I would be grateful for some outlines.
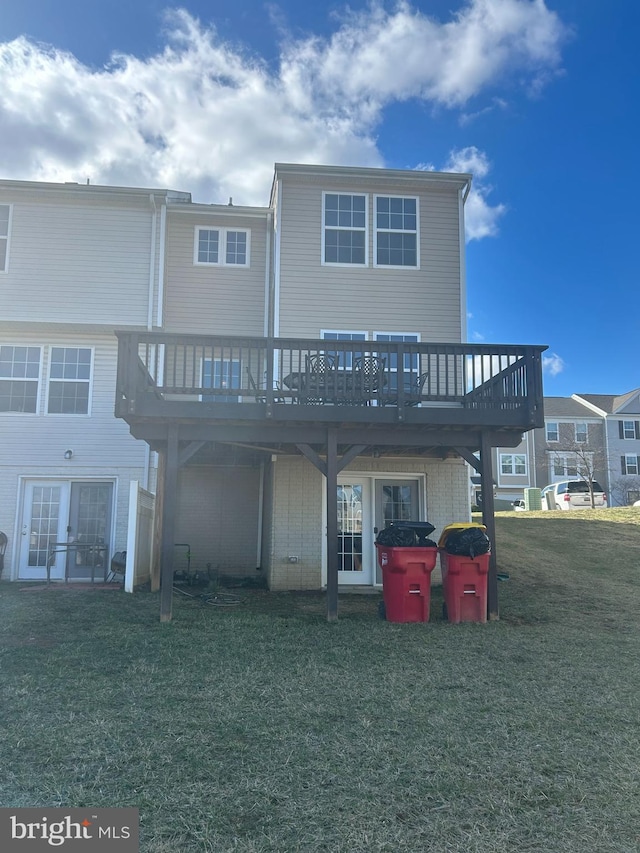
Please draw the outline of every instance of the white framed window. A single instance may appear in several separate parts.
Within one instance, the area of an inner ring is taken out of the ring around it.
[[[576,443],[587,443],[588,439],[588,427],[587,423],[575,423],[575,439]]]
[[[50,350],[49,363],[49,375],[46,414],[60,415],[88,415],[90,411],[91,385],[92,378],[93,352],[91,348],[85,347],[66,347],[52,346]]]
[[[194,265],[250,267],[250,230],[246,229],[212,228],[207,228],[196,226],[194,244]]]
[[[551,422],[549,421],[545,423],[546,433],[546,442],[559,442],[559,426],[557,422]]]
[[[374,195],[375,213],[374,252],[374,267],[419,268],[418,225],[418,198]]]
[[[405,382],[405,393],[417,392],[420,373],[420,362],[418,352],[404,352],[403,363]],[[416,333],[400,333],[374,332],[374,339],[378,341],[416,343],[420,341],[420,335]],[[397,373],[398,369],[398,357],[396,353],[392,353],[387,356],[382,356],[387,358],[386,368],[388,372],[386,390],[392,392],[398,389]]]
[[[23,413],[34,414],[38,413],[41,367],[41,346],[31,346],[0,345],[0,413]]]
[[[619,437],[623,439],[640,439],[640,423],[632,420],[624,420],[619,422]]]
[[[367,194],[350,194],[323,192],[322,265],[330,265],[367,266]]]
[[[214,358],[214,359],[204,359],[202,363],[202,388],[236,390],[241,388],[241,363],[239,359]],[[240,397],[236,394],[216,394],[206,395],[202,394],[201,402],[215,402],[219,403],[232,402],[239,402]]]
[[[503,475],[513,475],[522,476],[527,474],[527,465],[526,454],[500,454],[500,470]]]
[[[635,454],[626,454],[621,457],[621,473],[624,475],[638,475],[640,472],[640,457]]]
[[[0,273],[8,271],[11,216],[12,209],[11,205],[5,204],[0,204]]]

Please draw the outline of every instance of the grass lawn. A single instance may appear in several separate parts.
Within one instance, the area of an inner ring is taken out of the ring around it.
[[[498,565],[511,579],[499,585],[501,621],[484,625],[449,625],[441,619],[442,591],[433,589],[431,622],[399,626],[377,619],[377,596],[341,596],[339,623],[326,623],[324,595],[241,591],[239,607],[212,607],[182,597],[175,601],[173,622],[160,625],[158,596],[107,591],[20,591],[18,584],[0,585],[0,806],[139,806],[143,853],[298,851],[484,853],[638,853],[640,838],[640,509],[506,514],[497,516]]]

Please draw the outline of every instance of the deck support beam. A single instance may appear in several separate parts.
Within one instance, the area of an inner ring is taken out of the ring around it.
[[[170,621],[172,616],[172,605],[174,562],[175,519],[177,508],[177,493],[179,460],[178,456],[179,446],[179,428],[177,423],[168,424],[164,474],[162,510],[161,565],[160,604],[160,622]]]
[[[482,517],[491,545],[487,585],[487,615],[489,620],[493,621],[499,619],[497,579],[497,561],[495,535],[495,511],[493,487],[492,454],[492,446],[490,442],[490,438],[486,432],[481,433],[481,451],[480,455],[481,469]]]
[[[337,482],[338,466],[337,443],[337,430],[333,428],[328,428],[327,434],[326,478],[327,531],[327,621],[337,621],[338,615],[338,577],[339,559],[337,544],[338,540],[337,499]]]

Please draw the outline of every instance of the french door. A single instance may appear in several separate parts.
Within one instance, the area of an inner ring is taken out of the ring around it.
[[[419,478],[396,479],[346,475],[339,478],[337,489],[338,507],[338,560],[339,570],[338,579],[339,585],[370,585],[382,583],[381,571],[377,563],[377,556],[374,544],[376,532],[395,521],[421,520]]]
[[[52,560],[50,578],[55,579],[72,579],[86,578],[94,574],[101,576],[109,556],[108,548],[111,526],[113,495],[113,482],[98,482],[42,480],[26,482],[24,491],[20,548],[18,567],[20,579],[46,579],[47,562],[51,554]],[[78,546],[70,549],[55,547],[55,543],[74,543]]]

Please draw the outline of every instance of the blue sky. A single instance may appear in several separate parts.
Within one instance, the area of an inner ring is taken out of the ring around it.
[[[196,201],[265,204],[274,161],[468,170],[474,172],[474,192],[467,207],[469,340],[493,343],[525,342],[549,345],[545,369],[545,394],[622,393],[640,385],[640,289],[637,270],[638,216],[632,166],[638,153],[637,111],[640,98],[636,38],[640,23],[640,4],[632,0],[421,0],[411,3],[321,3],[189,0],[177,6],[158,0],[2,0],[0,7],[0,178],[67,180],[168,187],[192,192]]]

